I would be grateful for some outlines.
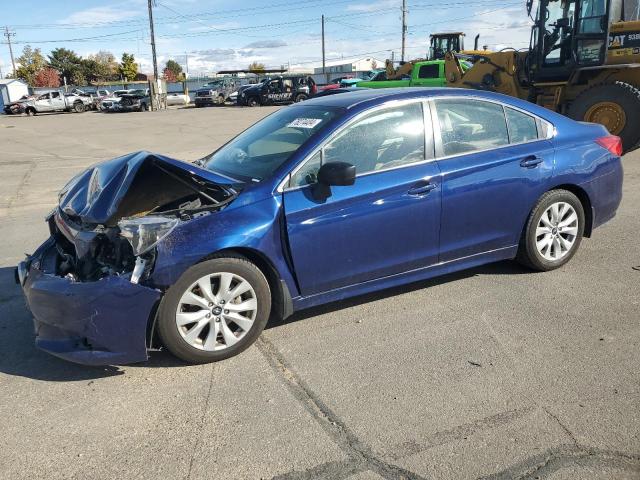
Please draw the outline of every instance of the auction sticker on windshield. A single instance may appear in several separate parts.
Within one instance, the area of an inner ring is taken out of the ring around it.
[[[293,120],[293,121],[286,125],[286,127],[295,128],[303,128],[312,129],[316,127],[322,120],[317,118],[297,118]]]

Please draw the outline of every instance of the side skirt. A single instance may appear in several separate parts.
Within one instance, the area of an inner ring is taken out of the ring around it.
[[[445,262],[360,283],[308,296],[301,296],[293,298],[293,307],[295,311],[368,293],[431,278],[493,262],[514,258],[517,253],[518,246],[514,245]]]

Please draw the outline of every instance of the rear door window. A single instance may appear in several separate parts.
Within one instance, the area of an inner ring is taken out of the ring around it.
[[[465,98],[466,99],[435,99],[435,104],[441,133],[442,149],[441,155],[447,156],[494,148],[510,144],[505,116],[502,105],[484,101]]]

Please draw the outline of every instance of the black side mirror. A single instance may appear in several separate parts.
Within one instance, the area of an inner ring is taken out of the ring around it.
[[[317,174],[318,183],[324,184],[328,186],[346,186],[353,185],[355,182],[356,167],[348,162],[329,162],[322,165]]]
[[[331,186],[347,186],[355,184],[356,167],[350,163],[344,162],[328,162],[321,166],[317,174],[317,182],[313,191],[314,198],[319,201],[325,201],[331,194]]]

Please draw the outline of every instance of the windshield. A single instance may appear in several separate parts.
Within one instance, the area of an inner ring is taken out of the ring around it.
[[[255,182],[260,181],[268,177],[290,157],[299,148],[333,119],[341,113],[343,109],[323,106],[309,106],[297,105],[282,109],[267,117],[246,130],[220,149],[203,159],[204,165],[207,169],[234,177],[248,179]]]

